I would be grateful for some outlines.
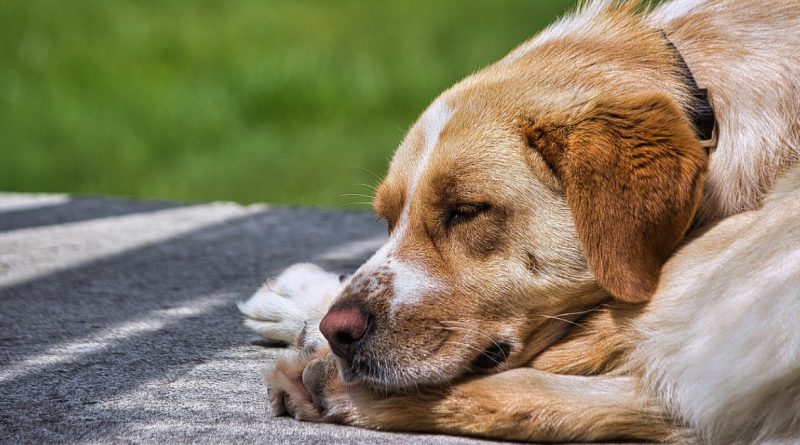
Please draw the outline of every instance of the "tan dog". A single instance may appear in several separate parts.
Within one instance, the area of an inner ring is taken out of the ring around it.
[[[778,176],[798,160],[800,149],[800,2],[729,1],[674,1],[643,15],[634,3],[594,2],[554,25],[501,60],[444,92],[425,112],[398,149],[374,200],[375,210],[389,225],[389,241],[340,288],[336,276],[327,276],[326,292],[292,294],[292,298],[321,313],[333,296],[336,300],[318,326],[328,343],[305,331],[298,340],[299,351],[283,359],[268,376],[274,412],[290,412],[301,419],[345,422],[374,428],[431,431],[525,440],[675,439],[691,433],[710,441],[780,439],[798,431],[799,413],[798,334],[771,339],[769,351],[778,355],[771,378],[764,377],[762,357],[739,361],[739,356],[771,335],[771,323],[795,323],[800,310],[797,217],[799,174],[790,175],[782,192],[751,220],[777,227],[744,247],[733,246],[730,237],[747,233],[741,221],[714,229],[685,248],[660,272],[691,226],[695,235],[722,218],[759,207]],[[269,288],[241,306],[251,326],[270,338],[278,325],[299,327],[300,319],[290,297],[273,306]],[[709,159],[692,125],[693,101],[682,58],[699,84],[710,90],[718,126],[718,144]],[[707,405],[692,402],[692,391],[730,377],[711,364],[689,373],[690,359],[744,363],[735,382],[747,386],[747,400],[708,393]],[[750,337],[734,335],[734,324],[719,323],[698,329],[706,319],[681,316],[708,308],[712,321],[741,318],[736,311],[757,299],[761,307],[777,308],[754,321]],[[741,256],[755,273],[773,273],[785,284],[746,301],[757,282],[727,266]],[[306,264],[273,284],[279,288],[299,287],[305,271],[321,274]],[[718,272],[719,287],[707,287],[697,269]],[[787,266],[769,271],[761,265],[787,255]],[[724,401],[742,402],[738,416],[728,416]],[[549,374],[540,370],[587,375],[615,372],[614,376],[583,377]],[[691,352],[680,346],[697,338],[707,339]],[[766,397],[783,387],[790,389],[784,399]],[[776,400],[774,415],[764,405]],[[748,247],[760,255],[745,256]]]

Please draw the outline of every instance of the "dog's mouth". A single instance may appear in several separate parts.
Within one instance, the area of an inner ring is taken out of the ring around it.
[[[500,340],[502,341],[494,341],[487,347],[473,360],[471,364],[474,369],[479,372],[486,372],[496,368],[503,364],[508,358],[511,351],[511,346],[508,342]]]
[[[342,380],[349,384],[367,385],[385,391],[401,391],[408,388],[418,388],[428,386],[440,386],[468,376],[491,373],[503,369],[512,352],[511,342],[499,339],[491,342],[483,348],[462,343],[457,343],[464,349],[437,356],[430,356],[424,360],[420,360],[409,366],[387,354],[373,354],[368,351],[361,351],[350,362],[337,356],[336,360]],[[467,352],[464,356],[449,356],[458,353],[463,354]]]

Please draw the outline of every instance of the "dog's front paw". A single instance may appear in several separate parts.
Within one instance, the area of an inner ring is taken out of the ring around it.
[[[339,377],[335,361],[327,344],[308,344],[300,350],[296,349],[278,359],[273,369],[267,372],[265,379],[268,386],[269,402],[273,416],[289,415],[299,420],[322,422],[340,422],[344,420],[346,406],[338,406],[331,402],[344,401],[347,389]]]
[[[324,314],[343,285],[342,276],[323,270],[317,266],[309,263],[299,263],[288,268],[277,277],[270,280],[263,286],[248,300],[237,305],[244,317],[243,324],[267,339],[289,344],[300,334],[308,320],[318,318]]]

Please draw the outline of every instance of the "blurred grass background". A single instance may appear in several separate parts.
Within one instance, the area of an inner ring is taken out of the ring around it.
[[[369,188],[384,172],[390,155],[416,117],[439,92],[480,67],[494,61],[568,9],[575,3],[567,0],[350,1],[272,0],[5,0],[0,3],[0,190],[108,194],[196,201],[225,200],[340,206],[368,201]]]

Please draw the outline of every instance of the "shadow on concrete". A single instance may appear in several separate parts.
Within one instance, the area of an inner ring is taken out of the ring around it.
[[[180,374],[224,350],[250,342],[253,336],[241,327],[234,302],[250,295],[264,280],[292,263],[311,260],[322,252],[355,241],[384,234],[386,229],[368,213],[303,209],[275,208],[201,229],[167,241],[134,249],[0,290],[0,366],[12,365],[31,358],[57,354],[53,346],[66,345],[79,351],[85,339],[133,320],[144,320],[145,327],[94,350],[91,346],[67,360],[45,361],[0,383],[0,437],[26,439],[34,442],[73,441],[78,437],[89,438],[123,420],[89,414],[93,405],[131,391],[151,381]],[[178,317],[166,323],[147,325],[149,314],[159,310],[167,311],[215,295],[225,301],[209,310]],[[330,270],[351,272],[367,258],[368,252],[355,257],[324,261],[320,264]],[[113,212],[133,211],[122,206]],[[144,206],[144,211],[165,208]],[[42,215],[41,224],[49,220]]]
[[[68,223],[121,215],[150,212],[187,206],[166,201],[139,201],[127,199],[96,197],[80,197],[61,204],[4,211],[0,210],[0,232],[18,229]]]

